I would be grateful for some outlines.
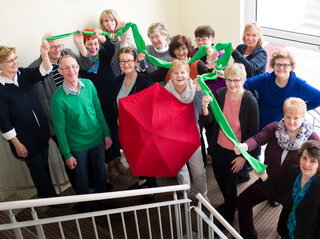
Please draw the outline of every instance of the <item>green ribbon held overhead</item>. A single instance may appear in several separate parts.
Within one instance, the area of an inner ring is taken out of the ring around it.
[[[206,80],[212,80],[217,79],[217,73],[215,72],[201,75],[198,81],[205,96],[206,95],[210,95],[214,100],[210,102],[210,106],[215,117],[217,121],[221,128],[228,138],[232,141],[235,146],[239,146],[239,143],[231,128],[223,114],[216,100],[211,91],[204,82]],[[140,34],[136,24],[129,22],[124,28],[120,28],[115,36],[111,36],[108,32],[104,31],[101,33],[105,36],[107,36],[110,38],[117,38],[123,34],[131,27],[132,29],[134,40],[137,47],[138,51],[146,54],[146,58],[149,62],[155,66],[166,68],[170,68],[172,62],[167,62],[150,55],[147,51],[145,42]],[[218,51],[224,51],[224,54],[218,58],[215,69],[220,70],[227,66],[232,52],[232,44],[229,42],[225,43],[219,43],[214,46],[210,46]],[[243,149],[239,149],[242,154],[247,160],[256,172],[261,173],[265,170],[267,166],[263,164],[254,158]],[[187,64],[190,64],[198,60],[207,55],[206,50],[206,46],[202,46]],[[48,41],[64,38],[79,33],[79,31],[45,38]],[[95,32],[85,31],[80,31],[82,33],[90,35],[95,35]]]
[[[213,100],[214,101],[210,102],[210,106],[215,118],[222,130],[225,134],[232,142],[236,147],[240,144],[224,115],[217,101],[211,91],[205,83],[204,81],[204,77],[206,80],[215,78],[216,80],[216,75],[213,73],[207,73],[202,75],[198,78],[198,81],[201,87],[203,94],[211,96]],[[257,160],[244,150],[245,149],[240,148],[239,150],[245,158],[257,173],[262,173],[267,167],[268,166],[264,164]]]
[[[173,62],[168,62],[157,58],[149,54],[147,51],[146,45],[144,40],[139,32],[137,25],[135,23],[129,22],[122,28],[120,28],[115,36],[111,36],[108,32],[104,31],[101,34],[110,38],[117,38],[123,34],[131,27],[132,29],[134,40],[137,47],[138,51],[143,53],[146,55],[146,59],[153,65],[155,66],[169,69],[172,63]],[[219,43],[214,46],[210,46],[218,51],[224,51],[224,54],[218,58],[217,63],[216,69],[223,69],[227,65],[231,55],[232,49],[232,45],[229,41],[228,43]],[[84,34],[95,35],[95,32],[87,31],[76,31],[74,32],[55,36],[44,38],[48,41],[64,38],[74,35],[80,32]],[[190,64],[200,59],[206,55],[206,46],[202,46],[187,64]]]

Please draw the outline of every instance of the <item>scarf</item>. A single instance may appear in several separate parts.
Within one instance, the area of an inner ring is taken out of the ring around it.
[[[283,150],[292,151],[294,150],[298,150],[304,142],[306,142],[312,133],[313,132],[310,124],[305,120],[302,124],[294,142],[292,142],[284,124],[284,120],[282,118],[282,120],[278,122],[277,128],[275,134],[276,137],[279,145]]]
[[[315,178],[315,176],[311,177],[301,190],[301,187],[300,189],[301,183],[301,181],[302,173],[300,172],[297,177],[294,184],[292,192],[292,202],[293,202],[290,214],[289,215],[287,225],[289,231],[289,235],[290,239],[295,239],[295,235],[294,234],[296,226],[296,210],[300,203],[303,199],[308,191],[311,185]]]
[[[193,102],[196,92],[196,86],[192,79],[190,77],[187,81],[187,85],[184,91],[181,95],[177,92],[175,88],[172,80],[169,80],[165,86],[166,89],[172,94],[181,102],[187,104]]]
[[[87,71],[88,73],[92,73],[97,74],[97,72],[99,68],[99,54],[96,54],[98,55],[92,57],[92,61],[93,63],[89,69]]]

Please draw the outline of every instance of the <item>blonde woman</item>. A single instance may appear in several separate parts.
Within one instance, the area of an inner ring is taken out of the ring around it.
[[[258,131],[258,106],[255,98],[252,93],[244,89],[243,86],[246,79],[246,74],[244,66],[238,63],[230,64],[225,70],[224,73],[226,84],[226,88],[221,88],[214,94],[217,101],[238,140],[241,142],[256,134]],[[210,115],[213,121],[212,132],[212,137],[209,143],[210,154],[213,160],[212,164],[214,173],[220,190],[222,193],[224,200],[224,204],[220,206],[223,217],[232,225],[236,208],[237,190],[236,186],[238,182],[238,174],[243,168],[246,162],[246,160],[241,156],[236,155],[234,152],[234,145],[221,129],[218,123],[213,116],[213,112],[208,110],[208,104],[213,99],[209,96],[205,96],[203,100],[203,115]],[[255,157],[254,153],[251,154]]]
[[[99,23],[100,29],[109,33],[113,36],[116,35],[119,29],[126,26],[125,25],[126,23],[122,21],[118,14],[115,10],[111,9],[107,9],[102,11],[99,18]],[[135,48],[135,44],[133,43],[132,36],[128,35],[128,31],[122,35],[118,38],[113,39],[106,39],[111,41],[114,45],[115,49],[115,53],[112,59],[111,64],[115,77],[119,76],[122,73],[119,67],[117,60],[117,54],[120,48],[127,47],[129,46]],[[101,31],[97,31],[97,34],[101,34]]]
[[[263,36],[261,27],[256,23],[250,23],[245,26],[242,38],[243,44],[238,45],[236,49],[233,49],[232,56],[237,63],[242,63],[245,67],[247,75],[247,79],[252,77],[260,74],[265,73],[266,69],[267,59],[267,54],[262,46],[263,42]]]
[[[49,60],[48,54],[50,47],[47,41],[44,40],[40,48],[42,61],[40,67],[32,68],[18,68],[18,58],[14,47],[0,46],[0,106],[1,110],[0,119],[0,128],[2,135],[10,144],[12,152],[15,156],[25,161],[30,171],[32,179],[37,190],[38,197],[43,198],[57,196],[51,180],[48,161],[49,133],[48,121],[43,111],[39,100],[33,88],[33,85],[44,78],[52,70],[52,66]]]
[[[195,113],[196,123],[198,122],[199,116],[202,110],[201,107],[201,103],[203,95],[201,91],[200,86],[196,83],[190,78],[190,70],[189,66],[185,61],[179,60],[174,60],[172,65],[170,69],[170,79],[164,87],[172,94],[181,102],[185,104],[193,104]],[[201,147],[199,147],[194,153],[188,161],[196,191],[201,194],[207,199],[207,190],[206,175],[201,153]],[[180,171],[177,176],[179,184],[187,184],[191,185],[190,177],[187,165],[185,164]]]
[[[264,158],[265,158],[264,164],[268,165],[267,170],[268,175],[271,182],[277,183],[279,179],[290,165],[299,164],[298,150],[299,150],[302,144],[308,140],[315,140],[320,142],[319,136],[313,131],[311,126],[305,119],[307,107],[304,101],[299,98],[291,97],[284,102],[283,109],[284,118],[282,120],[270,123],[258,134],[248,139],[240,146],[249,152],[261,146],[266,145]],[[282,200],[275,198],[262,188],[258,180],[255,182],[239,195],[237,202],[239,221],[239,226],[241,234],[246,239],[257,238],[257,233],[254,228],[252,207],[266,200],[271,201],[276,200],[280,202]],[[235,153],[238,154],[237,148],[235,148]]]

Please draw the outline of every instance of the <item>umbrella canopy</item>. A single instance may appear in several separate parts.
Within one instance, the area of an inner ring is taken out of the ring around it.
[[[197,123],[195,119],[193,103],[187,104],[182,103],[176,99],[173,95],[157,83],[149,88],[119,100],[119,139],[123,150],[134,176],[147,176],[151,177],[168,176],[176,176],[182,167],[201,144]]]

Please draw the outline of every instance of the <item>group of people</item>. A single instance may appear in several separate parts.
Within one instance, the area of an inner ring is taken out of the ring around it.
[[[119,29],[126,26],[115,11],[110,9],[102,11],[99,19],[100,29],[86,29],[95,35],[75,34],[74,41],[79,51],[79,55],[64,47],[61,39],[42,41],[40,48],[40,57],[27,68],[18,68],[18,59],[14,47],[0,46],[0,127],[3,137],[9,141],[13,154],[27,163],[39,197],[52,197],[57,196],[51,180],[48,162],[48,142],[50,137],[58,144],[70,182],[77,194],[88,194],[90,186],[97,192],[107,192],[107,181],[128,170],[121,160],[120,145],[118,138],[118,117],[119,99],[137,93],[156,83],[163,85],[182,104],[193,104],[195,118],[202,144],[190,157],[176,177],[180,184],[191,184],[188,166],[191,172],[196,191],[208,199],[205,166],[209,155],[212,160],[213,171],[224,200],[223,204],[219,206],[219,211],[229,223],[233,224],[235,213],[238,209],[240,233],[245,238],[258,238],[254,227],[252,208],[264,200],[281,202],[283,208],[278,227],[278,233],[283,238],[320,238],[319,223],[320,209],[319,205],[320,138],[305,119],[306,111],[318,107],[320,103],[320,91],[295,75],[295,60],[290,52],[283,50],[274,51],[269,63],[274,72],[266,73],[267,54],[264,48],[261,28],[255,23],[247,24],[243,33],[243,43],[231,50],[234,63],[229,64],[225,69],[217,71],[218,79],[206,81],[236,137],[242,143],[236,148],[222,130],[209,105],[213,99],[209,96],[204,96],[197,81],[197,75],[215,71],[216,61],[226,52],[213,49],[215,33],[210,25],[199,26],[195,31],[196,49],[188,36],[176,35],[170,39],[165,25],[159,22],[149,26],[148,33],[151,44],[146,47],[149,54],[166,61],[173,61],[170,69],[153,66],[147,59],[145,54],[137,52],[129,31],[114,39]],[[238,150],[242,148],[255,157],[259,153],[258,148],[266,144],[265,157],[266,171],[259,175],[259,179],[238,196],[237,184],[249,179],[250,166]],[[130,188],[157,187],[157,178],[141,176]],[[190,64],[189,60],[202,45],[206,45],[206,56]],[[76,209],[83,212],[90,210],[90,204],[81,202]],[[100,202],[109,207],[115,204],[109,200]],[[51,37],[54,33],[45,33],[44,38]],[[145,200],[152,200],[153,195],[146,195]],[[108,32],[111,37],[105,36],[102,31]],[[207,137],[208,149],[203,143]],[[206,129],[206,137],[202,133],[202,128]],[[108,171],[104,170],[107,162]],[[307,215],[308,220],[302,219]]]

